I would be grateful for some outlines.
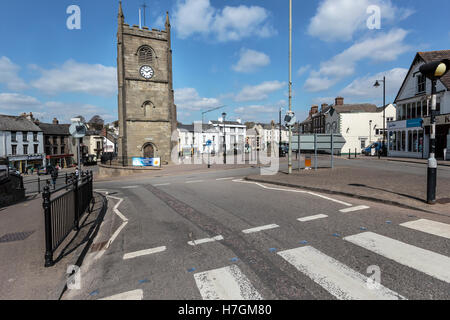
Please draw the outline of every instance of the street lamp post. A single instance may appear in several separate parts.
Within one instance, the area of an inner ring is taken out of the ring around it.
[[[289,3],[289,112],[292,113],[292,0],[290,0]],[[292,126],[289,126],[289,133],[288,166],[288,173],[291,174],[292,172]]]
[[[226,113],[224,113],[226,112],[222,113],[222,120],[224,132],[223,148],[224,150],[223,156],[224,158],[224,164],[226,164],[226,138],[225,121]]]
[[[430,155],[428,160],[427,175],[427,204],[435,204],[436,202],[437,167],[437,162],[435,157],[436,149],[436,114],[437,116],[436,107],[437,100],[436,93],[436,82],[441,78],[450,70],[450,60],[444,59],[445,60],[432,62],[422,65],[418,71],[432,82],[432,95],[431,116],[430,145]]]
[[[383,82],[383,135],[382,146],[383,156],[385,151],[386,135],[386,117],[385,113],[386,107],[386,79],[384,75],[383,80],[376,80],[376,82],[374,85],[374,87],[378,87],[380,86],[379,82]]]
[[[282,112],[283,108],[280,108],[279,113],[279,157],[281,157],[282,153],[282,122],[281,123],[282,116]]]

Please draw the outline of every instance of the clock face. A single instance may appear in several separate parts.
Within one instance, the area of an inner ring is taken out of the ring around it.
[[[143,78],[147,79],[151,79],[153,77],[154,73],[153,69],[149,66],[145,65],[140,68],[140,73]]]

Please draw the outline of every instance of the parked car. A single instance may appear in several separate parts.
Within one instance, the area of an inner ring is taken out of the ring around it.
[[[367,156],[376,155],[381,151],[383,152],[382,143],[383,142],[374,142],[369,146],[364,149],[363,150],[363,154]]]
[[[37,170],[37,174],[40,175],[46,175],[50,174],[55,170],[57,169],[52,165],[47,165],[47,166],[40,168]]]
[[[15,168],[16,167],[9,166],[9,174],[13,174],[14,175],[19,176],[21,175],[20,171]]]

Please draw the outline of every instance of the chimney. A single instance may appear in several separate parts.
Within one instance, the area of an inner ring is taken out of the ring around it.
[[[342,97],[337,97],[335,100],[335,104],[336,106],[340,106],[344,105],[344,98]]]
[[[328,106],[328,104],[324,103],[321,105],[321,112],[323,112]]]
[[[52,123],[55,124],[59,124],[59,120],[58,122],[57,118],[54,118]]]
[[[318,105],[313,105],[311,108],[310,112],[310,116],[314,114],[318,113],[318,107],[319,109]]]

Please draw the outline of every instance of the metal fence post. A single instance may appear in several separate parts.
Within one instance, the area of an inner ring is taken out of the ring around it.
[[[40,194],[41,193],[40,182],[40,178],[38,175],[38,193]]]
[[[331,167],[333,170],[334,166],[334,135],[335,134],[331,133]]]
[[[350,160],[351,158],[351,149],[349,149],[349,153],[348,156]]]
[[[44,187],[43,198],[43,204],[45,220],[45,241],[46,245],[45,260],[45,267],[50,267],[54,265],[53,257],[52,242],[51,210],[50,195],[50,189],[48,185]]]
[[[357,148],[355,148],[355,158],[357,158]]]
[[[78,191],[78,177],[75,177],[73,183],[74,201],[74,208],[75,212],[74,217],[75,217],[74,224],[74,230],[77,231],[79,230],[79,205],[78,200],[79,202]]]

